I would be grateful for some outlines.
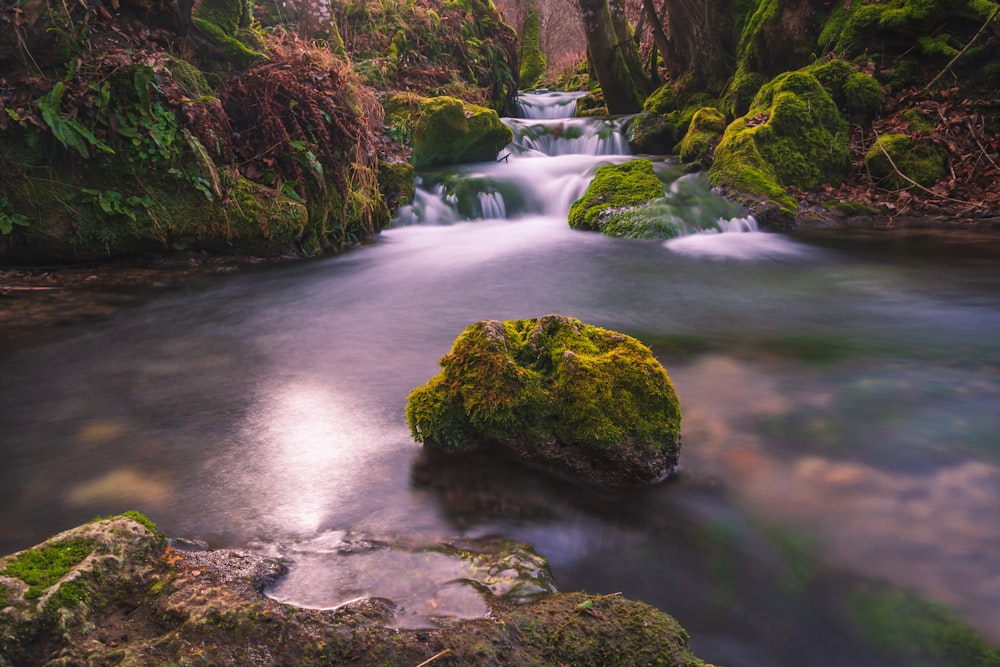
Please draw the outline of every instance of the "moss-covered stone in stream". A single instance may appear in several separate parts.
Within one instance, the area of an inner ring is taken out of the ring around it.
[[[687,131],[678,146],[677,152],[682,161],[689,162],[701,161],[709,158],[714,147],[716,140],[724,133],[726,125],[724,113],[713,107],[704,107],[696,112],[693,116]]]
[[[663,195],[663,185],[654,173],[652,162],[639,159],[616,165],[606,165],[599,168],[583,196],[572,205],[569,214],[569,225],[575,229],[605,232],[606,227],[613,227],[616,217],[636,208],[647,204]]]
[[[422,101],[413,131],[413,150],[412,161],[415,167],[496,160],[499,151],[514,138],[512,131],[500,121],[498,114],[493,110],[465,103],[452,97],[436,97]]]
[[[747,114],[729,124],[716,150],[710,176],[713,183],[738,197],[773,207],[787,220],[794,219],[797,203],[784,189],[793,185],[808,190],[816,189],[826,183],[839,186],[846,175],[850,160],[847,123],[828,92],[812,74],[805,70],[781,74],[760,89]]]
[[[688,635],[675,620],[653,607],[618,596],[548,592],[547,562],[529,549],[503,543],[442,545],[440,552],[470,568],[488,608],[488,617],[464,622],[440,622],[421,630],[389,629],[395,607],[385,598],[350,602],[334,611],[297,608],[266,597],[262,592],[289,571],[282,562],[243,550],[179,551],[148,531],[143,522],[121,515],[68,530],[33,550],[45,551],[58,542],[89,540],[94,549],[39,600],[24,600],[25,583],[0,575],[0,593],[7,597],[0,611],[0,663],[14,665],[114,664],[119,665],[265,664],[304,667],[347,664],[363,667],[411,667],[440,659],[442,664],[548,667],[553,664],[694,667],[704,665],[688,648]],[[520,603],[515,584],[536,577],[540,584]],[[0,570],[19,556],[0,557]]]
[[[490,448],[592,481],[639,484],[659,479],[676,465],[680,444],[681,409],[668,375],[646,346],[629,336],[596,327],[559,314],[536,319],[476,322],[458,336],[450,353],[441,359],[442,370],[426,384],[413,390],[407,401],[406,418],[415,439],[426,446],[451,451]]]
[[[874,178],[884,181],[885,185],[893,189],[902,189],[915,187],[914,183],[928,188],[946,175],[947,151],[935,145],[915,141],[905,134],[894,133],[880,135],[873,143],[865,155],[864,160],[866,167]]]

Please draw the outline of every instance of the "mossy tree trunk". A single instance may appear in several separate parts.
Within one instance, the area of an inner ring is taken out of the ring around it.
[[[616,28],[624,21],[624,9],[621,0],[576,0],[581,13],[587,44],[588,58],[596,73],[602,88],[609,113],[615,114],[636,113],[641,109],[646,92],[646,85],[638,55],[630,35],[623,39]],[[636,73],[641,80],[637,86]]]

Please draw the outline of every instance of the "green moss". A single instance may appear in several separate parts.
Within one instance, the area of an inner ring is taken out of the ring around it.
[[[584,195],[572,205],[569,214],[569,225],[575,229],[601,231],[613,218],[615,214],[636,206],[641,206],[663,195],[663,185],[655,175],[651,161],[646,160],[634,160],[618,165],[606,165],[599,168]]]
[[[765,79],[761,74],[752,71],[741,63],[733,74],[722,95],[719,103],[729,117],[737,117],[745,114]]]
[[[629,144],[634,154],[662,155],[669,153],[677,142],[677,130],[675,120],[669,116],[660,115],[644,111],[636,115],[629,126]]]
[[[390,210],[395,210],[398,206],[408,203],[413,197],[415,193],[414,168],[412,164],[404,162],[394,163],[380,161],[378,177],[379,188]]]
[[[48,543],[22,553],[8,564],[3,573],[9,576],[19,579],[30,586],[24,597],[30,599],[41,597],[45,590],[53,585],[93,551],[93,542],[88,539],[70,539]]]
[[[915,142],[906,134],[886,134],[880,136],[867,151],[864,160],[867,168],[874,178],[884,180],[888,186],[894,189],[905,189],[913,186],[909,179],[927,188],[945,176],[947,155],[943,149],[935,145]]]
[[[730,124],[717,148],[710,175],[714,184],[755,197],[762,197],[775,203],[788,214],[793,215],[797,205],[784,191],[785,187],[794,185],[811,191],[826,183],[838,186],[846,175],[850,160],[848,141],[848,126],[829,93],[812,74],[802,71],[780,74],[760,89],[746,116]]]
[[[678,108],[674,85],[668,83],[661,86],[651,93],[646,99],[643,105],[643,111],[654,114],[661,115],[665,115]]]
[[[493,110],[463,102],[451,97],[436,97],[423,100],[413,131],[413,150],[412,161],[415,167],[494,160],[501,148],[514,139],[512,131],[500,121],[498,114]]]
[[[858,216],[873,215],[879,212],[875,208],[858,202],[846,201],[830,201],[822,202],[821,206],[827,210],[853,216]]]
[[[820,34],[819,42],[823,47],[849,57],[876,50],[876,46],[888,45],[902,54],[916,44],[918,53],[924,56],[950,58],[962,47],[947,31],[952,19],[983,22],[991,14],[994,4],[981,0],[889,0],[885,2],[855,2],[836,9]]]
[[[927,132],[934,131],[936,127],[934,120],[930,117],[922,113],[916,109],[908,109],[902,115],[902,119],[908,122],[911,131],[916,132]]]
[[[865,121],[870,121],[876,114],[883,104],[884,96],[881,86],[875,78],[863,72],[853,72],[844,83],[844,91],[847,107],[852,117]]]
[[[871,641],[903,664],[919,667],[935,665],[948,665],[952,667],[997,667],[1000,663],[1000,651],[987,646],[979,635],[947,607],[921,598],[907,591],[895,588],[856,593],[851,602],[851,609],[855,623]]]
[[[154,522],[143,514],[135,510],[128,510],[118,515],[99,516],[86,523],[96,523],[101,521],[110,520],[120,517],[125,517],[142,525],[154,535],[159,536],[163,535]]]
[[[677,152],[682,160],[686,162],[691,162],[704,159],[710,156],[716,140],[722,135],[726,128],[725,117],[723,113],[714,107],[704,107],[694,114],[684,137],[679,144]]]
[[[86,602],[92,593],[91,588],[87,582],[80,578],[74,580],[62,583],[46,602],[45,611],[50,612],[54,612],[59,609],[73,609]]]
[[[477,322],[462,331],[449,353],[439,361],[443,370],[426,384],[413,390],[407,401],[406,417],[415,441],[452,451],[488,446],[511,450],[529,459],[575,465],[562,460],[570,451],[611,462],[622,456],[621,465],[642,467],[641,477],[648,479],[662,473],[662,466],[675,464],[680,434],[680,407],[668,375],[646,346],[635,339],[557,314],[537,319]],[[658,464],[653,471],[646,469],[642,457],[652,457]],[[612,473],[598,469],[589,474]]]
[[[537,7],[532,7],[526,17],[520,52],[520,86],[525,89],[534,88],[545,71],[546,63],[545,53],[541,50],[540,33],[540,18]]]

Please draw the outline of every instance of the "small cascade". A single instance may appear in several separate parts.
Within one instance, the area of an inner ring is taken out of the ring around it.
[[[520,93],[517,106],[523,118],[503,118],[515,136],[496,162],[459,165],[423,171],[416,177],[416,193],[412,202],[401,208],[393,222],[395,227],[424,223],[449,224],[465,220],[490,219],[512,219],[534,216],[567,219],[571,205],[584,194],[599,166],[631,160],[627,134],[632,116],[575,118],[576,101],[586,93],[539,91]],[[715,195],[703,175],[684,175],[673,157],[651,158],[658,175],[665,185],[663,198],[636,212],[628,236],[658,238],[683,236],[703,232],[757,231],[754,219],[741,217],[738,206]]]
[[[532,92],[522,92],[518,94],[517,106],[520,118],[529,119],[544,119],[571,118],[575,116],[577,100],[585,96],[585,92],[579,91],[571,92],[549,91],[534,91]]]
[[[503,121],[514,131],[514,139],[507,149],[523,156],[534,157],[569,155],[577,154],[606,156],[617,155],[626,155],[630,154],[625,129],[628,119],[592,118],[577,118],[546,120],[533,120],[508,118]]]

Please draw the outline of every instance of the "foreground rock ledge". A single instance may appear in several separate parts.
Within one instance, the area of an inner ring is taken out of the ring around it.
[[[640,485],[661,479],[676,466],[680,447],[681,411],[676,393],[666,371],[647,346],[629,336],[601,328],[555,313],[541,318],[503,321],[487,320],[472,324],[458,336],[450,353],[440,360],[441,372],[409,394],[406,418],[414,438],[425,445],[447,451],[494,450],[591,482]]]
[[[555,593],[520,606],[485,593],[490,617],[425,631],[392,631],[382,626],[392,604],[383,600],[367,600],[333,611],[300,609],[266,598],[261,591],[287,571],[282,563],[247,551],[233,550],[185,552],[171,548],[148,520],[134,512],[70,529],[29,550],[0,559],[0,665],[372,665],[415,666],[433,658],[433,665],[704,665],[687,648],[688,635],[674,619],[652,607],[614,595],[596,596],[583,593]]]

